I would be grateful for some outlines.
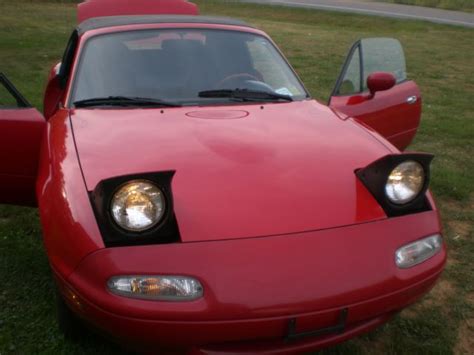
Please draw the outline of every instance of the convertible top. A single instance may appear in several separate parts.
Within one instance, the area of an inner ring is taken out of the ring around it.
[[[185,15],[133,15],[131,16],[117,16],[97,17],[86,20],[77,26],[76,30],[79,35],[91,30],[109,27],[113,27],[127,25],[142,24],[175,23],[192,23],[211,24],[232,25],[253,28],[253,27],[242,21],[230,18],[222,17],[195,16]]]

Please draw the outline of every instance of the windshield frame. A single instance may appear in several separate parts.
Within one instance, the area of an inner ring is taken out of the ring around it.
[[[157,31],[176,30],[201,30],[237,32],[255,35],[263,38],[268,41],[275,51],[282,59],[283,63],[301,86],[304,96],[303,98],[294,99],[295,102],[300,101],[311,100],[312,98],[309,92],[303,82],[282,52],[271,38],[264,32],[256,29],[231,25],[199,24],[166,23],[164,24],[130,25],[106,28],[88,31],[80,37],[79,44],[76,54],[76,58],[69,82],[68,92],[65,107],[69,109],[76,109],[74,105],[73,98],[76,90],[78,78],[85,54],[85,50],[90,40],[102,36],[112,35],[116,33],[120,33],[155,30]],[[244,102],[231,102],[216,99],[218,100],[214,100],[204,101],[198,104],[183,104],[183,107],[215,106],[216,105],[240,105]],[[91,108],[76,108],[78,109],[89,109]]]

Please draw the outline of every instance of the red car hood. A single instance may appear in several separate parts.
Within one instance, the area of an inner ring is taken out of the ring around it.
[[[71,111],[71,117],[77,149],[87,187],[91,192],[102,179],[129,174],[172,170],[176,171],[172,184],[174,204],[181,237],[184,242],[274,235],[329,228],[386,218],[383,210],[356,178],[354,171],[389,153],[384,145],[351,120],[341,120],[328,108],[314,101],[287,103],[197,108],[141,109],[84,109]]]

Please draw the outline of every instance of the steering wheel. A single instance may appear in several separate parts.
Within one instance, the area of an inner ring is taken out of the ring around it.
[[[219,82],[216,86],[218,88],[226,88],[226,86],[237,86],[241,83],[248,80],[256,81],[260,81],[258,78],[250,74],[246,73],[240,73],[236,74],[233,74],[226,77]]]

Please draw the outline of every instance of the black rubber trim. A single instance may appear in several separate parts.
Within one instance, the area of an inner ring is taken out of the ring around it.
[[[178,227],[173,208],[173,201],[171,187],[171,182],[175,171],[163,171],[165,172],[136,174],[117,177],[101,181],[93,191],[89,193],[94,212],[106,247],[126,246],[130,246],[154,244],[164,244],[180,242],[180,236]],[[156,226],[149,230],[141,232],[132,232],[124,230],[115,223],[110,212],[110,206],[111,200],[116,190],[126,183],[133,180],[147,180],[153,183],[161,189],[165,196],[166,208],[165,214],[161,222]]]
[[[31,105],[26,99],[16,88],[9,80],[4,73],[0,73],[0,84],[2,84],[12,96],[14,98],[17,103],[18,108],[29,108],[33,107]]]
[[[296,326],[297,320],[294,318],[290,319],[288,326],[288,331],[284,341],[288,342],[293,341],[308,337],[316,337],[329,334],[338,334],[343,333],[346,327],[346,322],[348,314],[348,310],[349,309],[345,308],[340,311],[337,324],[333,326],[312,331],[305,332],[299,333],[296,332]]]
[[[350,49],[348,54],[344,62],[340,73],[337,79],[334,87],[329,98],[329,104],[330,102],[332,97],[335,96],[341,96],[337,94],[337,93],[341,85],[346,73],[348,69],[348,67],[356,50],[359,50],[359,60],[361,67],[362,65],[361,55],[362,55],[360,47],[361,47],[361,40],[359,40],[354,43]],[[362,89],[362,77],[363,79],[362,72],[362,68],[360,68],[361,81],[360,85]],[[357,94],[358,93],[353,93],[348,96]]]
[[[62,89],[66,87],[72,68],[75,55],[77,48],[79,36],[77,31],[75,30],[71,35],[65,50],[62,60],[59,72],[59,82]]]
[[[365,83],[364,82],[364,53],[362,44],[362,40],[359,40],[358,42],[359,54],[359,63],[360,67],[359,68],[360,76],[360,80],[359,84],[360,84],[359,92],[363,92],[364,90]]]
[[[430,174],[430,165],[434,156],[426,153],[404,153],[400,154],[388,155],[370,164],[366,167],[355,172],[358,177],[375,198],[384,210],[388,217],[392,217],[431,210],[432,209],[426,197],[426,192],[429,186]],[[389,175],[393,169],[404,161],[415,161],[421,164],[424,170],[425,176],[424,186],[418,196],[412,201],[408,203],[399,205],[393,203],[386,197],[385,190],[385,186]]]

